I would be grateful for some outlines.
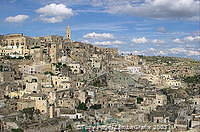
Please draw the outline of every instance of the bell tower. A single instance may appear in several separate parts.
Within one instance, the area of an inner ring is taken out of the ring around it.
[[[71,41],[71,29],[69,25],[68,25],[66,29],[66,40]]]

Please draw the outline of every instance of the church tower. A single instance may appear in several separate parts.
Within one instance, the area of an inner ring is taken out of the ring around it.
[[[67,41],[71,41],[71,29],[69,25],[68,25],[66,29],[66,39]]]

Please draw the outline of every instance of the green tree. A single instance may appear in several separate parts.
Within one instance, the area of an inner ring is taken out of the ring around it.
[[[11,132],[23,132],[23,129],[19,128],[15,129],[11,129]]]
[[[95,104],[91,106],[90,109],[101,109],[101,104]]]
[[[87,110],[88,109],[85,103],[80,103],[76,108],[80,110]]]
[[[141,104],[142,101],[143,103],[143,98],[139,97],[137,97],[137,104]]]
[[[30,119],[31,121],[33,119],[33,115],[35,111],[33,107],[29,108],[26,108],[21,111],[21,112],[25,114],[26,118]]]
[[[191,76],[183,78],[183,81],[187,83],[192,83],[199,84],[200,82],[200,75],[193,75],[195,76]]]
[[[48,71],[44,72],[45,75],[51,74],[49,75],[54,75],[52,72]]]

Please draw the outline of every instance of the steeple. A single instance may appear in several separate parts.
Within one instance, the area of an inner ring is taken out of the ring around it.
[[[66,29],[66,40],[71,40],[71,29],[69,25],[68,25]]]

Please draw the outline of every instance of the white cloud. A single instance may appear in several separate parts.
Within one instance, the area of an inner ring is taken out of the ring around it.
[[[200,36],[187,36],[181,39],[177,38],[171,41],[175,42],[173,43],[178,43],[191,42],[200,42]]]
[[[188,36],[184,38],[184,40],[189,41],[194,41],[194,37],[190,36]]]
[[[199,11],[199,7],[200,1],[198,0],[174,0],[172,3],[172,0],[83,0],[36,0],[45,3],[49,3],[48,4],[53,2],[58,3],[64,3],[67,5],[90,5],[96,7],[102,7],[103,10],[104,8],[104,12],[106,12],[114,14],[126,14],[134,16],[138,16],[163,19],[169,18],[178,19],[182,19],[196,21],[200,21],[200,18],[198,13]]]
[[[87,44],[91,43],[91,42],[87,40],[83,40],[80,42],[85,43],[89,43]]]
[[[110,5],[107,4],[107,12],[117,14],[126,14],[138,16],[143,16],[153,18],[166,18],[185,19],[191,19],[191,20],[199,16],[199,13],[198,15],[200,1],[198,0],[176,0],[172,2],[173,1],[167,0],[144,0],[143,2],[139,3],[130,1],[122,2],[118,4]],[[115,1],[113,0],[106,0],[109,1]]]
[[[94,41],[84,40],[80,42],[87,43],[95,45],[100,45],[104,46],[111,45],[118,45],[125,44],[125,42],[123,41],[118,40],[108,41]]]
[[[196,36],[200,36],[200,30],[198,31],[196,31],[192,32],[192,35]]]
[[[36,10],[36,12],[40,14],[40,19],[45,22],[52,23],[62,22],[65,19],[70,17],[74,15],[73,10],[71,8],[67,8],[64,4],[57,4],[53,3],[51,4],[50,4]]]
[[[105,10],[103,11],[106,12],[114,14],[126,14],[134,16],[138,16],[154,18],[169,18],[182,19],[196,21],[200,21],[200,18],[198,13],[199,11],[199,7],[200,1],[198,0],[174,0],[173,2],[170,0],[83,0],[36,0],[44,3],[48,3],[48,4],[53,2],[58,3],[64,3],[68,5],[90,5],[96,7],[101,7]]]
[[[64,18],[62,17],[42,17],[41,20],[48,23],[55,23],[62,22]]]
[[[184,40],[189,41],[200,41],[200,36],[188,36],[184,38]]]
[[[166,42],[164,40],[154,39],[153,41],[152,39],[152,43],[157,44],[162,44]]]
[[[134,43],[140,44],[144,44],[149,42],[150,43],[158,44],[162,44],[166,42],[163,40],[155,39],[151,40],[146,38],[147,37],[140,37],[138,38],[133,38],[131,41]]]
[[[166,51],[160,50],[153,48],[147,48],[149,49],[139,50],[134,50],[132,53],[132,54],[137,55],[155,55],[153,56],[162,55],[166,55],[167,54]]]
[[[194,50],[188,50],[184,48],[171,48],[170,50],[169,48],[169,53],[176,54],[185,54],[187,56],[199,56],[200,55],[200,51],[196,50],[192,49]]]
[[[36,10],[37,13],[40,13],[45,16],[72,16],[73,14],[72,9],[66,7],[66,6],[62,4],[58,4],[52,3],[54,4],[50,4]]]
[[[5,19],[6,22],[15,23],[23,22],[24,21],[30,17],[27,15],[18,15],[16,16],[10,16]]]
[[[200,50],[198,49],[192,49],[180,48],[176,47],[178,48],[162,49],[151,48],[140,50],[135,50],[131,52],[127,52],[123,51],[122,53],[129,53],[129,54],[131,53],[137,55],[150,55],[159,56],[157,55],[164,56],[183,56],[190,57],[192,56],[196,58],[199,58],[200,54]]]
[[[184,43],[181,39],[177,38],[172,41],[175,43]]]
[[[144,52],[143,51],[135,50],[132,52],[134,55],[144,55]]]
[[[91,1],[89,0],[83,0],[85,1],[81,0],[35,0],[33,1],[37,1],[41,3],[41,4],[45,4],[56,3],[62,3],[68,5],[82,4],[87,4],[85,3]]]
[[[91,32],[93,33],[88,33],[83,36],[84,39],[87,39],[82,41],[82,42],[89,43],[96,45],[100,45],[104,46],[111,45],[118,45],[125,44],[125,43],[124,41],[116,40],[115,39],[114,35],[110,33],[101,33]]]
[[[142,44],[147,43],[149,41],[144,37],[140,37],[142,38],[133,38],[132,41],[133,43]]]
[[[170,50],[169,48],[169,52],[171,52],[173,54],[186,53],[188,51],[186,49],[182,48],[171,48]]]
[[[122,41],[117,40],[113,41],[106,41],[94,42],[95,45],[117,45],[124,44],[124,42]]]
[[[200,56],[200,51],[195,51],[189,50],[188,53],[189,56]]]
[[[157,50],[154,48],[150,48],[147,50],[154,52]]]
[[[91,32],[93,33],[89,33],[83,36],[83,38],[92,39],[100,39],[98,40],[105,39],[113,39],[114,37],[114,35],[109,33],[99,33]]]
[[[158,55],[166,55],[166,52],[161,50],[159,52],[158,50]]]

